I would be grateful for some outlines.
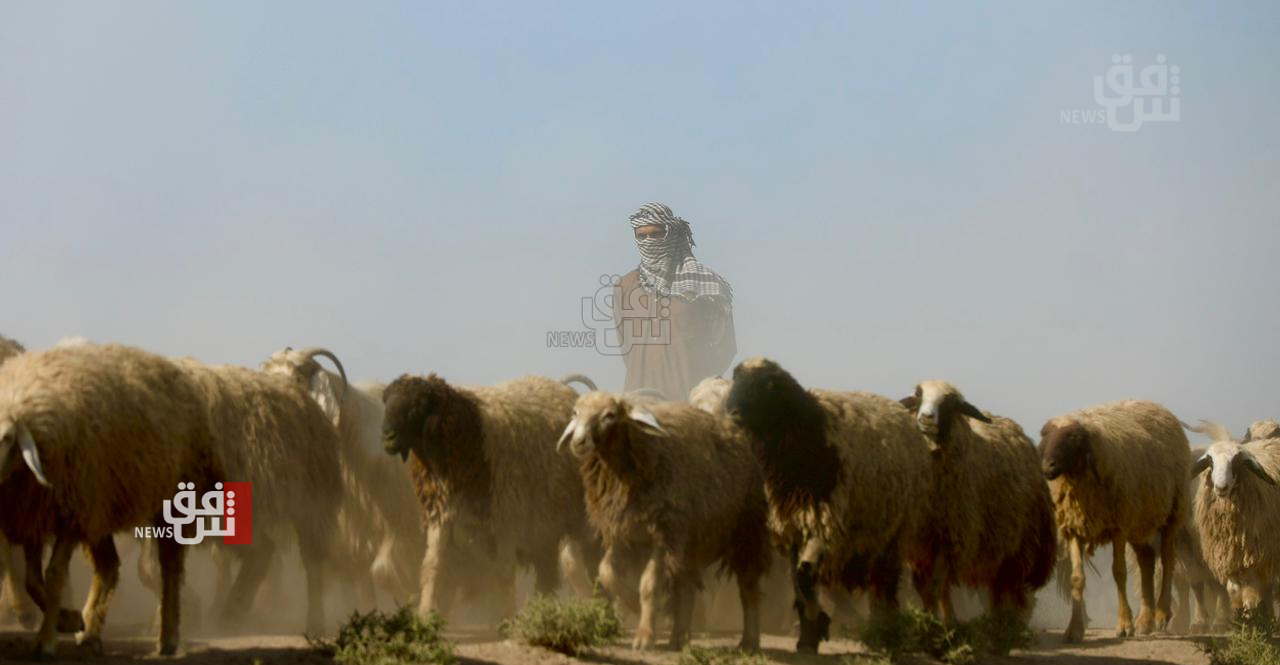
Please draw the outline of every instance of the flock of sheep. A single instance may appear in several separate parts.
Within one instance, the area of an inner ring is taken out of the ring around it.
[[[953,622],[952,588],[985,589],[988,608],[1027,612],[1066,551],[1070,564],[1071,619],[1065,638],[1080,641],[1085,631],[1084,565],[1097,546],[1112,544],[1121,636],[1187,626],[1187,589],[1196,593],[1196,629],[1220,626],[1244,606],[1271,610],[1280,563],[1280,425],[1262,420],[1239,442],[1209,422],[1193,429],[1214,439],[1208,450],[1191,451],[1182,423],[1159,404],[1117,401],[1053,417],[1041,430],[1039,450],[1014,421],[978,409],[947,381],[924,381],[905,399],[805,387],[775,361],[754,358],[738,365],[731,379],[707,378],[680,402],[645,391],[620,395],[597,391],[587,377],[524,377],[486,388],[451,384],[437,375],[404,375],[388,385],[349,384],[337,356],[321,348],[277,351],[257,370],[163,357],[134,348],[77,341],[34,353],[0,337],[0,523],[10,602],[42,610],[36,655],[53,656],[58,632],[78,631],[77,641],[97,650],[121,564],[113,536],[140,526],[165,527],[161,506],[183,482],[204,493],[221,481],[253,483],[253,544],[213,546],[220,579],[214,612],[224,625],[244,620],[275,558],[296,547],[306,575],[306,631],[322,632],[325,580],[340,579],[368,599],[380,590],[396,602],[448,614],[459,598],[489,595],[503,617],[515,613],[517,571],[532,568],[537,592],[591,594],[595,583],[638,618],[633,646],[649,648],[659,632],[659,613],[670,611],[670,643],[678,648],[690,637],[704,573],[715,565],[736,579],[743,618],[742,648],[758,649],[765,598],[795,607],[800,650],[816,651],[832,620],[823,606],[862,592],[876,611],[895,609],[904,578],[925,608]],[[178,650],[185,546],[163,538],[144,542],[139,577],[159,595],[159,652]],[[58,610],[75,546],[84,545],[94,575],[82,613]],[[1127,542],[1139,569],[1141,606],[1135,621],[1127,600]],[[1176,585],[1184,597],[1174,618],[1172,596]],[[781,576],[784,593],[765,594]]]

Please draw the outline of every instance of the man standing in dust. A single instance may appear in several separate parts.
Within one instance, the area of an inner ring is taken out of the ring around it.
[[[691,388],[706,377],[720,375],[729,368],[737,349],[732,314],[732,288],[728,282],[696,259],[692,252],[694,243],[689,223],[675,215],[669,207],[661,203],[647,203],[630,216],[630,223],[641,258],[638,268],[622,277],[613,302],[613,316],[627,352],[622,355],[627,370],[623,390],[656,389],[670,400],[686,400]],[[669,339],[656,340],[665,321],[669,323]]]

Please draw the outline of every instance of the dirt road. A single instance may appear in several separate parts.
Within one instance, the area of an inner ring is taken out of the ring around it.
[[[1109,636],[1110,631],[1093,630],[1084,644],[1066,648],[1055,633],[1039,633],[1033,647],[1004,659],[989,659],[990,665],[1022,663],[1041,665],[1207,665],[1208,659],[1198,647],[1195,638],[1173,637],[1146,637],[1118,640]],[[286,635],[257,635],[238,637],[188,640],[176,662],[193,665],[251,665],[255,662],[292,664],[332,662],[309,648],[304,638]],[[456,632],[449,636],[458,643],[457,652],[463,665],[568,665],[576,659],[507,642],[491,636]],[[843,665],[847,656],[855,656],[848,665],[857,665],[858,643],[839,640],[823,644],[823,653],[816,656],[794,654],[794,638],[766,635],[763,647],[770,662],[785,665]],[[110,663],[163,660],[154,655],[154,641],[145,637],[107,639],[106,655],[100,658],[78,650],[70,637],[62,641],[59,662]],[[613,665],[674,665],[675,654],[664,651],[637,653],[621,645],[604,650],[585,661]],[[11,626],[0,634],[0,660],[31,661],[32,636]],[[732,646],[737,639],[727,635],[696,640],[702,646]],[[924,665],[934,662],[927,659],[907,660],[908,665]]]

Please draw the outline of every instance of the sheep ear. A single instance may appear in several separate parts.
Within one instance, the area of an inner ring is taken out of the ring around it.
[[[645,430],[652,434],[665,435],[666,431],[651,412],[639,406],[633,406],[628,410],[628,415],[631,420]]]
[[[913,394],[898,401],[910,411],[914,413],[918,411],[920,400],[918,396]]]
[[[36,478],[39,483],[47,487],[51,487],[50,483],[45,476],[37,447],[29,431],[26,427],[19,426],[18,439],[19,446],[23,460]]]
[[[1194,478],[1207,469],[1212,468],[1212,458],[1207,452],[1193,463],[1190,469],[1190,476]]]
[[[335,388],[328,372],[319,369],[311,379],[309,390],[312,397],[319,405],[335,426],[339,426],[340,412],[340,402]]]
[[[1270,476],[1253,455],[1245,453],[1244,458],[1244,467],[1265,482],[1273,486],[1277,485],[1277,481]]]
[[[987,416],[980,410],[969,402],[965,401],[961,403],[960,410],[962,414],[971,418],[987,424],[992,424],[992,419]]]

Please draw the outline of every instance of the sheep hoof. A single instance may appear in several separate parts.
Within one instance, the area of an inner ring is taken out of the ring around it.
[[[1195,621],[1189,626],[1188,631],[1191,634],[1202,634],[1209,631],[1209,625],[1203,621]]]
[[[77,637],[77,645],[82,649],[87,651],[96,656],[102,656],[104,653],[103,641],[99,635],[92,635],[82,634]]]
[[[178,650],[178,640],[174,639],[175,640],[162,640],[159,644],[158,653],[162,656],[172,656],[177,654]]]
[[[818,653],[818,648],[822,640],[829,639],[830,616],[824,611],[820,611],[818,617],[814,620],[805,620],[801,614],[800,629],[800,636],[797,642],[796,651],[800,653]]]
[[[1137,634],[1144,635],[1148,635],[1154,632],[1156,623],[1151,612],[1144,608],[1140,612],[1136,622],[1137,630]],[[1133,627],[1129,627],[1129,636],[1135,635]]]
[[[72,634],[81,632],[85,630],[85,626],[81,612],[76,610],[65,608],[59,608],[56,620],[56,631],[59,633]]]
[[[653,638],[649,631],[645,629],[641,629],[637,631],[632,643],[632,649],[636,651],[643,651],[652,647],[653,643]]]
[[[34,652],[33,657],[34,660],[40,662],[52,661],[56,659],[55,650],[56,652],[56,641],[52,644],[46,645],[38,644]]]
[[[1084,630],[1083,625],[1072,623],[1068,627],[1063,636],[1064,642],[1073,644],[1083,642],[1084,634]]]

